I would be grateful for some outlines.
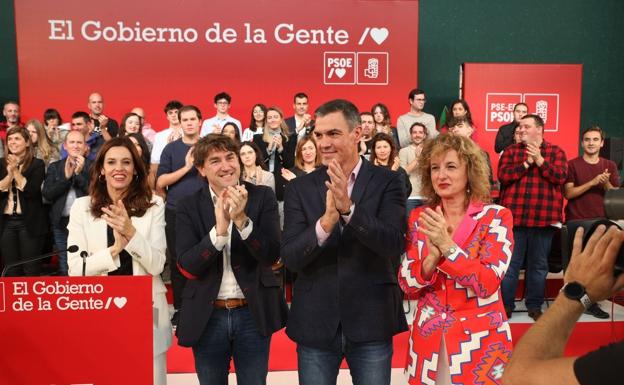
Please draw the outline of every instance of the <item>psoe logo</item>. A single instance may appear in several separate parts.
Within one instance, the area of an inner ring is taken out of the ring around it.
[[[515,104],[522,102],[527,104],[529,113],[538,115],[544,120],[544,131],[558,132],[559,108],[559,94],[531,93],[486,93],[486,131],[497,131],[500,126],[512,122],[514,118],[513,111]]]

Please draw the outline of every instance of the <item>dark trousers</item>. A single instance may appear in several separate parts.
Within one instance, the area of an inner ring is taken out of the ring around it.
[[[4,215],[4,227],[0,238],[1,252],[5,266],[30,258],[35,257],[41,254],[43,245],[43,237],[29,234],[22,218]],[[39,276],[41,272],[41,261],[36,261],[11,268],[7,272],[7,276]]]
[[[518,283],[519,273],[523,265],[526,257],[527,265],[525,272],[525,303],[528,310],[533,310],[540,309],[544,301],[544,297],[546,284],[546,279],[548,272],[548,258],[555,229],[551,226],[545,227],[534,227],[514,226],[513,232],[514,238],[514,247],[511,260],[501,285],[502,294],[505,307],[509,308],[513,310],[515,307],[515,295]]]
[[[176,218],[176,213],[175,209],[167,208],[165,210],[165,218],[166,224],[165,229],[167,248],[168,250],[167,255],[173,294],[173,301],[174,309],[179,310],[182,304],[181,295],[186,283],[186,279],[180,272],[177,266],[176,239],[176,232],[175,228]]]

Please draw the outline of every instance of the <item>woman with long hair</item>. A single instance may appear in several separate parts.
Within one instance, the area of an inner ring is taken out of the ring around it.
[[[38,255],[42,252],[45,236],[49,230],[47,212],[43,209],[41,189],[45,173],[45,166],[42,160],[34,157],[33,146],[29,132],[24,127],[16,126],[8,129],[6,140],[6,158],[0,158],[0,207],[2,211],[0,222],[1,233],[0,240],[0,248],[3,261],[5,267]],[[7,271],[9,276],[36,276],[40,274],[41,266],[39,261],[17,266]]]
[[[49,164],[60,159],[59,151],[50,138],[49,138],[43,125],[38,119],[31,119],[25,124],[25,128],[28,130],[33,146],[33,155],[38,158],[44,161],[46,171]]]
[[[119,130],[118,136],[122,137],[132,133],[141,133],[142,126],[141,125],[141,118],[138,114],[130,112],[124,115],[120,125]]]
[[[295,159],[294,166],[290,169],[282,169],[282,176],[288,181],[316,170],[321,164],[320,156],[317,156],[316,141],[312,135],[308,135],[298,141],[295,152]]]
[[[243,142],[252,141],[254,135],[261,134],[263,133],[263,129],[266,124],[266,118],[267,108],[264,104],[258,103],[252,109],[251,114],[250,123],[248,128],[244,130],[241,140]]]
[[[231,122],[226,122],[228,123],[225,123],[222,129],[221,134],[225,135],[229,137],[234,141],[235,141],[237,145],[240,145],[241,141],[241,140],[238,128],[235,123]]]
[[[271,107],[267,109],[267,122],[262,135],[255,135],[252,140],[260,149],[269,172],[272,172],[275,178],[277,200],[283,208],[283,197],[285,181],[281,174],[281,169],[293,167],[294,161],[294,152],[296,144],[296,134],[290,135],[281,110],[277,107]]]
[[[243,142],[239,150],[241,165],[242,163],[241,171],[241,178],[245,181],[249,182],[255,185],[262,185],[270,187],[275,192],[275,179],[272,173],[268,172],[263,168],[264,164],[262,155],[257,145],[252,142]]]
[[[68,244],[77,245],[79,251],[68,254],[69,275],[83,275],[83,262],[79,252],[85,251],[89,254],[85,271],[86,275],[146,275],[152,277],[152,298],[155,311],[153,334],[154,384],[166,384],[166,353],[171,341],[171,326],[166,295],[166,289],[160,276],[165,263],[165,235],[164,204],[162,199],[153,193],[148,184],[147,171],[132,142],[128,138],[118,137],[105,142],[100,149],[92,166],[89,187],[89,195],[75,200],[70,213]]]
[[[385,133],[391,136],[397,145],[399,144],[397,128],[391,125],[391,119],[389,111],[386,105],[382,103],[376,103],[371,109],[375,123],[375,129],[376,133]]]
[[[61,117],[59,111],[53,108],[49,108],[44,111],[43,118],[43,123],[47,134],[50,139],[59,152],[66,135],[69,130],[68,125],[64,124]]]
[[[372,138],[370,161],[373,165],[388,168],[395,172],[399,173],[404,182],[406,197],[410,196],[412,189],[411,183],[405,170],[400,165],[400,160],[398,156],[398,151],[397,146],[390,135],[383,133],[378,133]]]

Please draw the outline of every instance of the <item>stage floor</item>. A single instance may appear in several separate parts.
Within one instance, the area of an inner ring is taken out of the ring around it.
[[[603,320],[597,319],[589,315],[583,315],[573,332],[565,352],[566,355],[573,356],[581,355],[600,346],[619,340],[624,339],[624,307],[604,300],[601,304],[602,309],[613,315],[611,319]],[[285,334],[283,329],[273,335],[269,365],[270,371],[267,382],[273,385],[290,384],[297,384],[296,359],[296,346]],[[194,370],[192,353],[190,349],[180,347],[175,340],[168,353],[168,385],[187,384],[198,384]],[[392,385],[406,384],[402,369],[405,363],[408,338],[408,331],[394,337],[394,349],[392,379]],[[510,321],[511,330],[514,341],[518,341],[524,332],[533,324],[533,320],[527,316],[523,302],[518,302],[517,307]],[[352,383],[347,369],[341,369],[338,381],[339,385]],[[412,318],[414,304],[406,301],[404,307],[411,310],[407,315],[409,322]],[[236,384],[235,374],[230,374],[230,384]],[[544,310],[548,307],[545,303]]]

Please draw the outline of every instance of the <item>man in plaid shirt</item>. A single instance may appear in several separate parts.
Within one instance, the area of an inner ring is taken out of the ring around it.
[[[541,307],[544,300],[545,283],[548,270],[547,258],[550,250],[554,229],[551,225],[562,221],[562,187],[567,177],[567,161],[564,151],[557,146],[543,140],[544,121],[537,115],[527,115],[520,121],[519,130],[522,142],[509,146],[503,153],[499,163],[498,176],[501,186],[501,205],[511,209],[513,216],[515,245],[509,267],[502,283],[502,293],[506,312],[509,319],[514,308],[514,301],[518,280],[518,274],[527,256],[527,265],[525,277],[526,291],[525,301],[529,316],[536,321],[542,314]]]

